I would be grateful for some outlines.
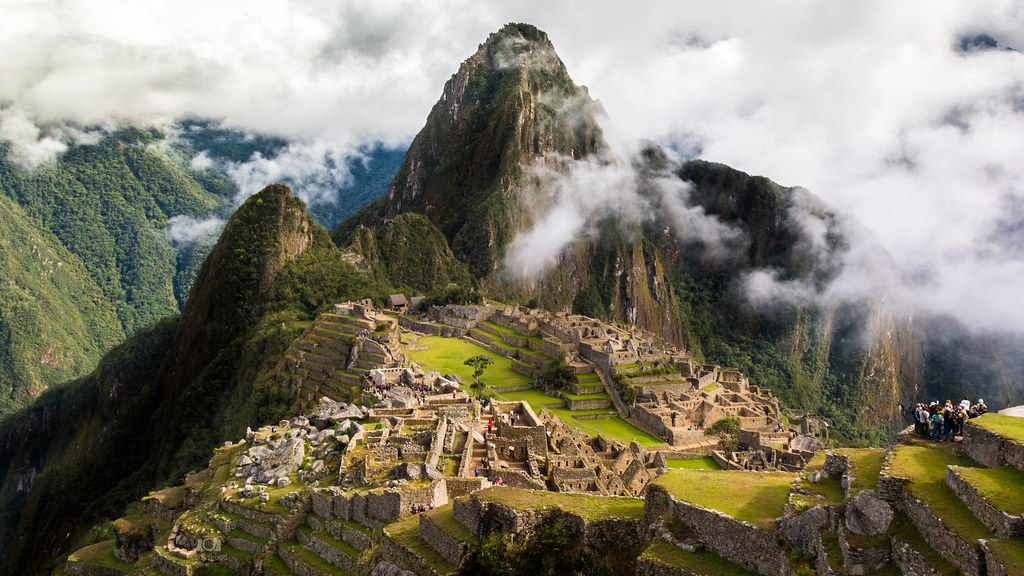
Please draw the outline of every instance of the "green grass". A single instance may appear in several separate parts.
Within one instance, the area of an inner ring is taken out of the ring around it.
[[[130,571],[134,568],[134,563],[121,562],[114,554],[115,544],[115,540],[107,540],[81,549],[72,554],[69,559],[114,569],[126,573]]]
[[[892,537],[900,540],[923,555],[931,567],[943,576],[954,576],[960,573],[958,569],[931,548],[924,539],[917,528],[905,513],[896,511],[889,532]],[[822,532],[826,534],[831,532]]]
[[[987,413],[977,418],[968,420],[969,424],[976,425],[990,431],[996,432],[1020,444],[1024,444],[1024,418],[1011,416],[1002,415],[997,413]]]
[[[1019,576],[1024,573],[1024,542],[1020,539],[1017,538],[1013,539],[992,539],[988,541],[988,546],[994,558],[1005,567],[1007,574],[1011,576]]]
[[[782,515],[789,496],[790,484],[798,475],[786,473],[766,473],[739,471],[709,471],[676,469],[669,471],[651,482],[663,487],[676,498],[706,508],[718,510],[740,520],[746,521],[763,530],[774,531],[774,520]]]
[[[854,479],[851,489],[851,495],[865,489],[877,489],[878,478],[885,458],[885,449],[880,449],[868,448],[864,449],[842,449],[835,451],[840,454],[845,454],[850,457],[851,471]]]
[[[697,458],[675,459],[667,459],[669,469],[693,469],[716,470],[723,470],[712,457],[699,457]]]
[[[588,520],[621,519],[642,519],[644,502],[640,499],[542,491],[529,490],[503,487],[503,488],[492,487],[475,493],[481,502],[492,502],[504,505],[515,510],[525,510],[547,508],[558,508]]]
[[[591,372],[592,373],[577,374],[576,379],[577,383],[581,384],[594,383],[601,383],[600,377],[598,374]]]
[[[901,444],[894,449],[890,470],[894,475],[911,480],[908,489],[912,494],[926,503],[934,515],[941,519],[947,528],[960,536],[965,542],[972,543],[981,538],[992,538],[992,532],[973,515],[964,502],[959,499],[945,483],[946,466],[957,465],[965,467],[976,467],[975,463],[967,457],[957,448],[945,443],[927,443],[917,440],[912,440],[907,444]]]
[[[472,382],[473,369],[463,364],[466,359],[481,354],[489,357],[494,361],[494,365],[487,367],[480,380],[491,387],[512,386],[532,384],[532,379],[513,370],[510,359],[458,338],[448,338],[429,336],[420,339],[420,345],[427,348],[408,351],[409,357],[427,370],[438,370],[443,374],[457,374],[466,386]]]
[[[595,437],[599,434],[610,440],[614,440],[628,443],[635,440],[642,446],[648,446],[665,445],[663,441],[645,432],[619,417],[595,419],[577,419],[573,417],[574,413],[566,408],[549,409],[550,413],[558,416],[563,422],[588,434]]]
[[[710,384],[700,388],[701,393],[702,392],[710,392],[719,388],[721,386],[716,382]]]
[[[563,397],[576,401],[604,399],[608,399],[609,395],[605,392],[586,394],[574,394],[567,391],[562,392]]]
[[[1024,471],[1009,467],[992,469],[984,468],[961,468],[957,470],[962,478],[970,484],[996,508],[1011,515],[1018,516],[1024,514]]]
[[[546,408],[542,405],[562,402],[561,398],[549,396],[539,389],[533,389],[515,392],[497,392],[496,399],[503,401],[527,401],[536,414],[545,409],[567,424],[595,437],[600,434],[611,440],[616,440],[628,443],[634,439],[643,446],[652,446],[665,443],[618,417],[595,419],[575,419],[573,414],[586,415],[598,413],[606,413],[608,409],[578,411],[574,412],[566,408]]]
[[[709,551],[701,550],[690,552],[659,539],[655,539],[640,557],[673,567],[682,568],[693,574],[713,574],[717,576],[756,576],[756,573],[745,569],[722,558],[716,554]]]
[[[385,534],[390,537],[396,543],[414,552],[423,561],[425,565],[439,574],[448,574],[456,571],[456,567],[452,565],[442,556],[419,537],[419,516],[413,515],[385,527]]]
[[[464,526],[454,519],[452,515],[452,503],[424,513],[447,534],[458,541],[476,544],[478,540],[475,535]]]

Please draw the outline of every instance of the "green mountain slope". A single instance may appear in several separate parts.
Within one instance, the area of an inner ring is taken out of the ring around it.
[[[0,419],[49,386],[89,372],[103,353],[127,334],[180,311],[180,296],[188,292],[197,259],[201,261],[208,247],[192,244],[177,252],[166,232],[171,215],[202,216],[226,205],[226,199],[207,190],[185,167],[185,159],[157,146],[163,136],[153,131],[125,129],[107,134],[97,144],[72,146],[56,160],[27,173],[10,159],[8,143],[0,143],[0,208],[5,214],[0,230],[0,239],[8,248],[3,255],[5,290],[2,330],[8,342],[0,361]]]
[[[370,296],[380,298],[389,290],[355,267],[305,212],[305,205],[284,186],[271,186],[249,199],[231,218],[215,248],[205,260],[182,317],[168,319],[142,331],[108,354],[92,374],[46,391],[35,403],[0,424],[0,555],[5,574],[38,574],[98,520],[160,485],[180,482],[186,472],[202,463],[213,448],[228,439],[238,439],[252,422],[275,421],[287,411],[292,399],[272,376],[288,345],[309,325],[308,319],[334,302]]]
[[[0,196],[0,299],[0,384],[0,416],[26,404],[48,386],[71,379],[91,370],[100,355],[125,337],[111,302],[107,300],[80,260],[7,197]]]

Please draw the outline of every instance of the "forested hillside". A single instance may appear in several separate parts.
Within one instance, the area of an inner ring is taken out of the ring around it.
[[[127,336],[164,318],[181,312],[199,267],[212,247],[223,222],[239,200],[239,188],[226,171],[255,157],[273,158],[288,147],[287,140],[226,129],[211,121],[187,120],[168,134],[155,129],[123,128],[103,134],[95,144],[73,144],[53,161],[28,169],[17,164],[9,142],[0,142],[0,235],[0,268],[4,273],[0,296],[0,338],[6,344],[0,352],[0,419],[25,404],[47,387],[91,371],[102,354]],[[317,203],[309,212],[322,224],[331,226],[385,192],[403,151],[379,146],[369,147],[348,162],[349,179],[335,192],[334,201]],[[193,163],[200,154],[211,162]]]

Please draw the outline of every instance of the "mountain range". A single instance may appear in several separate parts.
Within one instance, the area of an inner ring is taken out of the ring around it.
[[[238,205],[215,243],[184,251],[157,234],[175,216],[203,217],[230,211],[238,191],[222,170],[196,170],[190,161],[215,142],[222,161],[276,153],[286,141],[241,139],[199,121],[184,145],[169,147],[160,131],[129,128],[107,134],[96,144],[75,146],[55,163],[30,171],[19,168],[0,147],[0,206],[7,278],[0,300],[0,333],[7,344],[0,368],[7,413],[0,426],[0,560],[7,574],[45,574],[57,559],[96,537],[102,522],[150,490],[181,481],[187,471],[200,468],[216,445],[242,437],[248,424],[275,422],[291,412],[294,399],[273,378],[285,351],[318,314],[339,301],[370,297],[381,303],[390,292],[424,293],[437,302],[479,298],[583,314],[641,328],[687,350],[698,361],[738,367],[756,384],[770,388],[794,412],[815,412],[831,423],[835,438],[854,443],[883,443],[903,424],[897,406],[928,395],[984,394],[992,406],[1024,400],[1022,363],[1012,340],[977,336],[950,318],[927,317],[883,296],[838,297],[829,288],[848,276],[858,228],[807,191],[701,159],[676,159],[653,143],[620,144],[603,128],[604,110],[569,75],[546,34],[527,24],[511,24],[492,34],[452,77],[398,166],[395,150],[378,149],[380,164],[356,185],[358,202],[375,201],[320,217],[284,185],[270,185]],[[892,261],[879,248],[871,257],[888,271]],[[396,170],[384,194],[381,174]]]

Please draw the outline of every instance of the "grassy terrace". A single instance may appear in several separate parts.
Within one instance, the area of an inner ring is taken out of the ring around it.
[[[689,552],[657,538],[642,554],[642,558],[675,568],[681,568],[693,574],[713,574],[719,576],[756,576],[756,574],[732,563],[709,551],[701,550],[694,552]]]
[[[454,519],[452,515],[452,504],[446,505],[424,513],[426,515],[447,534],[458,541],[476,544],[478,540],[475,535],[464,526]]]
[[[493,487],[476,492],[477,497],[482,501],[498,503],[516,510],[524,510],[546,508],[559,508],[588,520],[619,519],[640,519],[643,514],[644,500],[622,497],[595,496],[591,495],[528,490],[504,487]]]
[[[954,576],[960,573],[953,565],[940,555],[933,552],[929,553],[932,549],[923,538],[917,528],[905,513],[897,511],[894,516],[890,531],[891,536],[908,544],[915,550],[926,553],[927,561],[932,568],[944,576]]]
[[[384,532],[396,543],[412,551],[421,558],[425,565],[439,574],[448,574],[456,571],[456,567],[452,565],[442,556],[419,537],[419,515],[413,515],[385,527]]]
[[[885,457],[885,449],[866,448],[864,449],[840,449],[835,451],[840,454],[844,454],[850,456],[851,474],[854,479],[851,489],[851,495],[865,489],[877,490],[877,482]]]
[[[480,323],[490,327],[501,333],[519,337],[525,339],[532,341],[539,345],[541,344],[543,340],[541,336],[530,336],[519,333],[512,329],[504,327],[490,321],[485,321]]]
[[[897,476],[909,479],[912,483],[907,487],[913,495],[925,502],[936,516],[941,519],[946,527],[961,537],[965,542],[972,543],[981,538],[990,538],[994,535],[985,525],[981,523],[945,483],[946,469],[948,465],[956,465],[964,467],[976,467],[975,463],[963,454],[960,449],[947,443],[931,443],[914,439],[910,443],[898,445],[895,449],[891,459],[891,473]]]
[[[786,473],[766,473],[739,471],[710,471],[674,469],[655,479],[652,483],[663,487],[676,498],[705,508],[718,510],[740,520],[746,521],[765,531],[773,531],[775,519],[782,516],[789,497],[790,484],[798,475]]]
[[[77,551],[69,557],[69,560],[83,562],[113,569],[125,573],[129,572],[135,567],[134,563],[128,563],[119,561],[114,554],[115,544],[115,540],[107,540],[81,549]]]
[[[472,381],[472,368],[463,364],[465,359],[478,354],[488,355],[496,363],[487,368],[481,379],[496,393],[496,399],[503,401],[527,401],[537,414],[544,408],[543,404],[555,404],[563,402],[562,398],[551,397],[536,389],[503,393],[502,388],[532,384],[532,379],[511,369],[511,360],[461,339],[437,337],[422,337],[419,342],[425,349],[408,351],[410,358],[426,369],[440,370],[444,374],[451,373],[458,374],[466,384]],[[566,423],[593,436],[601,434],[610,439],[626,442],[636,439],[641,445],[650,446],[664,443],[618,417],[601,419],[575,419],[569,409],[547,409]]]
[[[563,391],[562,396],[568,399],[579,401],[587,400],[604,399],[608,399],[609,395],[605,392],[578,395],[567,391]]]
[[[463,364],[466,359],[479,354],[487,356],[494,360],[494,365],[488,367],[481,378],[484,383],[494,388],[532,384],[532,379],[511,369],[511,360],[462,339],[431,336],[421,338],[419,344],[427,348],[408,351],[410,358],[428,370],[438,370],[443,374],[457,374],[467,384],[472,382],[473,369]]]
[[[1004,566],[1008,575],[1017,576],[1024,574],[1024,542],[1016,538],[1014,539],[992,539],[988,541],[988,546],[996,560]]]
[[[996,508],[1011,515],[1018,516],[1024,514],[1024,472],[1011,467],[1005,467],[996,469],[980,468],[959,468],[957,472]]]
[[[1024,418],[1002,415],[995,413],[987,413],[978,418],[969,420],[969,423],[1000,434],[1005,437],[1013,440],[1020,444],[1024,444]]]
[[[697,457],[699,458],[675,459],[667,459],[668,467],[671,469],[708,470],[723,470],[712,457]]]
[[[825,451],[821,450],[815,454],[807,465],[798,484],[799,488],[813,495],[809,497],[794,495],[794,501],[812,507],[819,504],[840,503],[845,499],[841,483],[841,478],[822,478],[816,483],[808,482],[807,477],[813,472],[822,470],[825,459]],[[815,498],[819,495],[823,498]]]

